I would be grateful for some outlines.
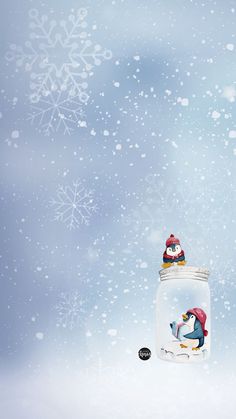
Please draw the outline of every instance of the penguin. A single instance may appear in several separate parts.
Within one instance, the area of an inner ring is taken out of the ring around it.
[[[208,332],[205,328],[206,317],[207,318],[205,311],[200,308],[194,308],[189,310],[184,314],[182,316],[184,323],[189,326],[192,330],[186,334],[182,335],[185,339],[189,339],[198,340],[198,345],[193,347],[192,346],[192,350],[199,350],[204,344],[205,340],[205,336],[207,336]],[[186,348],[189,346],[186,344],[180,344],[181,348]]]
[[[171,234],[169,238],[166,241],[166,248],[163,254],[163,262],[162,266],[163,268],[167,268],[171,266],[172,264],[176,263],[179,265],[184,265],[186,264],[184,252],[181,247],[179,239],[177,238],[172,234]]]

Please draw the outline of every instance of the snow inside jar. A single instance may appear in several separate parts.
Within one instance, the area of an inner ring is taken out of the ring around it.
[[[209,272],[207,269],[188,266],[179,266],[174,263],[170,267],[160,270],[160,282],[157,293],[156,304],[157,327],[156,340],[157,354],[159,358],[166,360],[178,362],[193,362],[208,359],[210,352],[210,291],[208,283]]]

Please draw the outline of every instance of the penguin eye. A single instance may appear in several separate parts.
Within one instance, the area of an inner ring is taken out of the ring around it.
[[[191,315],[191,318],[193,318],[193,315]]]
[[[168,251],[172,251],[172,247],[171,249],[169,246]]]

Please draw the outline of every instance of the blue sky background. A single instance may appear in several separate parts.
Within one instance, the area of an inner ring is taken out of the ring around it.
[[[231,418],[235,408],[232,393],[235,383],[235,259],[236,141],[235,108],[236,88],[235,1],[146,1],[140,0],[88,1],[23,1],[19,3],[13,0],[4,5],[1,17],[2,41],[0,122],[1,126],[1,294],[0,358],[1,366],[1,408],[8,419],[51,418],[129,417],[130,408],[134,411],[133,418],[154,418],[158,413],[165,417],[180,418],[186,406],[191,409],[193,418],[197,417],[200,391],[202,403],[207,401],[206,416]],[[212,298],[212,357],[199,367],[167,364],[155,357],[155,297],[165,240],[171,232],[179,237],[189,265],[205,266],[211,270],[210,283]],[[68,67],[85,86],[81,88],[87,95],[87,102],[81,102],[80,91],[71,96],[72,81],[65,83],[65,57],[77,45],[77,51],[85,38],[91,40],[91,46],[100,45],[109,55],[96,66],[92,55],[87,56],[89,67],[77,55],[77,67]],[[70,28],[79,8],[85,8],[87,26],[77,28],[76,34],[66,39],[61,20]],[[79,185],[79,198],[83,199],[82,212],[72,219],[73,207],[64,207],[75,195],[76,181]],[[52,77],[37,93],[36,103],[31,99],[36,90],[35,81],[46,70]],[[137,352],[141,346],[149,346],[153,353],[151,360],[143,364],[137,357]],[[47,101],[43,120],[29,120],[35,105],[44,107]],[[59,94],[63,101],[63,110],[56,114],[53,107]],[[186,399],[183,389],[186,382],[195,389]],[[43,30],[35,23],[45,15]],[[89,225],[85,225],[80,214],[88,216]],[[48,29],[53,20],[56,26],[49,34]],[[35,52],[28,53],[29,41]],[[54,45],[59,33],[61,43]],[[49,132],[44,128],[51,121]]]

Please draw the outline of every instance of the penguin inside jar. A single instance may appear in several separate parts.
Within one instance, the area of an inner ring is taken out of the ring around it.
[[[194,351],[200,350],[200,348],[204,346],[205,338],[208,334],[208,332],[205,328],[205,324],[207,319],[207,316],[204,310],[198,307],[191,308],[186,313],[182,314],[183,322],[179,323],[173,321],[170,325],[172,331],[172,335],[180,341],[180,347],[185,349],[186,348],[190,348]]]
[[[184,265],[186,264],[184,252],[181,247],[179,239],[177,238],[172,234],[171,234],[169,238],[166,241],[166,248],[163,254],[163,262],[162,267],[164,268],[168,268],[173,265],[176,264],[180,265]]]

